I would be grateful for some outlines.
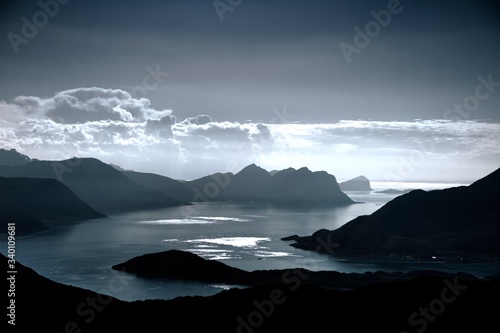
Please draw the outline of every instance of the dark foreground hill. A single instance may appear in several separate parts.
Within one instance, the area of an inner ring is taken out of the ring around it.
[[[15,318],[16,331],[50,332],[144,332],[161,330],[172,332],[292,332],[301,326],[312,332],[332,331],[337,332],[358,332],[362,331],[389,332],[450,332],[465,331],[476,332],[495,331],[499,328],[498,317],[500,306],[494,300],[500,298],[500,284],[496,281],[462,279],[458,277],[447,279],[430,275],[405,281],[378,284],[347,291],[332,290],[318,287],[308,283],[307,277],[295,272],[278,283],[243,289],[233,289],[208,297],[180,297],[169,301],[155,300],[124,302],[108,295],[119,296],[122,290],[130,287],[126,278],[120,277],[111,280],[103,294],[54,282],[43,277],[20,263],[16,263],[17,272],[14,285],[7,279],[7,291],[15,285],[15,310],[5,309],[8,315],[4,320]],[[7,258],[2,255],[2,265],[6,268]],[[8,324],[9,331],[14,331],[12,325]]]
[[[500,169],[467,187],[460,187],[426,192],[419,189],[397,197],[369,216],[360,216],[336,230],[319,230],[311,236],[293,238],[297,242],[291,246],[309,250],[325,251],[325,247],[319,245],[327,243],[332,245],[328,252],[346,255],[411,257],[416,259],[436,257],[446,260],[486,260],[500,258],[500,253]]]
[[[76,158],[62,161],[32,161],[23,165],[9,166],[0,166],[0,176],[9,177],[53,178],[59,180],[67,186],[78,196],[99,212],[108,213],[158,208],[181,205],[181,202],[158,191],[148,188],[133,181],[111,166],[92,158]]]
[[[21,235],[44,230],[48,228],[44,222],[53,221],[68,221],[103,217],[103,215],[97,212],[79,198],[68,188],[57,180],[51,179],[17,178],[6,178],[0,177],[0,233],[7,233],[7,223],[16,223],[16,234]]]

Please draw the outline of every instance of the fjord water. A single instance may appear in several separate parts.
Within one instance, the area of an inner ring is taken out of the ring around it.
[[[354,200],[361,203],[342,208],[282,209],[260,204],[202,203],[182,208],[177,207],[150,211],[142,211],[58,226],[51,226],[51,230],[43,233],[18,239],[17,248],[17,260],[46,277],[55,281],[97,291],[125,300],[152,299],[169,299],[179,296],[213,294],[231,286],[206,284],[178,281],[148,280],[112,270],[111,266],[139,255],[172,249],[187,250],[205,258],[220,260],[229,265],[247,270],[292,268],[299,267],[311,270],[335,270],[343,272],[388,271],[408,271],[418,269],[436,269],[455,272],[460,271],[468,272],[481,277],[500,273],[499,263],[463,264],[448,264],[433,262],[422,263],[414,262],[403,263],[385,262],[357,262],[293,248],[280,238],[295,234],[300,236],[309,235],[320,229],[335,229],[358,216],[372,213],[396,195],[371,192],[350,192],[349,196]]]

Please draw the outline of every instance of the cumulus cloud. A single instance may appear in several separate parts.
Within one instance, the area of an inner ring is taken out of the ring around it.
[[[25,96],[16,97],[10,102],[0,101],[0,113],[2,117],[0,129],[0,146],[17,149],[33,157],[44,159],[60,159],[75,156],[93,156],[104,160],[133,168],[147,171],[148,166],[161,166],[161,173],[165,174],[172,168],[189,170],[191,166],[209,165],[224,170],[226,162],[238,155],[245,156],[245,162],[251,163],[263,152],[272,148],[272,135],[268,125],[230,122],[214,122],[209,115],[202,114],[179,121],[169,110],[157,110],[151,106],[150,100],[143,98],[133,98],[128,92],[118,89],[108,89],[92,87],[61,91],[51,97]]]
[[[53,97],[45,98],[30,96],[22,96],[16,97],[12,103],[22,109],[27,116],[37,116],[44,115],[55,122],[68,124],[75,123],[83,123],[88,121],[111,120],[118,120],[130,122],[141,122],[150,119],[157,119],[165,115],[171,114],[171,110],[156,110],[152,108],[148,99],[144,98],[137,99],[132,97],[128,92],[118,89],[107,89],[95,87],[89,88],[80,88],[68,90],[56,93]]]
[[[150,119],[146,122],[145,129],[145,134],[152,135],[158,138],[166,139],[173,138],[172,124],[175,124],[176,119],[175,116],[170,115],[166,115],[158,119]]]
[[[212,122],[212,118],[208,115],[197,115],[199,116],[187,118],[180,123],[180,124],[185,125],[192,125],[190,124],[196,125],[200,125],[207,124],[211,122]]]
[[[21,121],[26,119],[26,113],[24,109],[19,106],[14,104],[8,103],[4,101],[0,101],[0,124],[3,123],[13,123]]]

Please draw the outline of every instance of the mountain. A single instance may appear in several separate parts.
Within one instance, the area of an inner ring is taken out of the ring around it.
[[[340,183],[339,186],[342,191],[372,191],[372,189],[370,185],[370,181],[365,177],[364,176],[361,176],[354,178],[344,182]]]
[[[199,195],[196,197],[206,201],[228,201],[268,203],[295,207],[300,206],[308,207],[313,206],[342,206],[355,203],[341,191],[335,177],[323,171],[313,172],[306,168],[296,169],[291,168],[280,171],[271,176],[267,171],[252,163],[236,174],[228,173],[219,173],[183,183]]]
[[[15,149],[8,150],[2,149],[0,149],[0,165],[14,166],[15,165],[23,165],[31,161],[31,159],[27,156],[17,152]]]
[[[124,175],[133,181],[144,186],[158,191],[181,202],[189,202],[193,201],[194,194],[192,190],[182,182],[163,176],[155,174],[149,173],[144,173],[132,171],[121,171]]]
[[[258,201],[260,200],[255,200],[264,186],[272,179],[271,175],[264,169],[259,167],[254,164],[251,164],[243,169],[232,177],[230,179],[227,186],[222,190],[221,197],[222,200],[240,201]]]
[[[499,304],[486,301],[500,298],[500,285],[499,281],[462,278],[458,275],[446,279],[432,274],[397,282],[378,283],[351,290],[336,290],[318,287],[309,283],[308,277],[300,269],[288,270],[278,283],[245,288],[235,288],[207,297],[181,297],[171,300],[151,300],[127,302],[118,299],[121,290],[132,287],[127,279],[120,275],[110,280],[109,287],[100,293],[54,282],[16,261],[15,298],[8,296],[15,306],[14,313],[7,307],[7,320],[13,320],[17,329],[24,332],[145,332],[168,326],[168,332],[294,332],[299,327],[307,327],[308,331],[322,331],[349,332],[372,331],[393,332],[425,330],[426,333],[468,331],[485,332],[498,325]],[[0,257],[4,268],[7,264],[7,259],[2,253]]]
[[[89,219],[103,217],[103,215],[97,212],[79,198],[68,188],[57,180],[51,179],[15,178],[6,178],[0,177],[0,233],[6,233],[8,223],[16,223],[16,234],[21,235],[41,231],[48,229],[47,225],[43,221],[47,222],[52,221],[63,221]]]
[[[298,206],[327,206],[331,205],[340,206],[348,205],[354,203],[350,198],[341,191],[335,177],[324,171],[313,172],[304,167],[297,170],[292,168],[281,171],[275,174],[267,184],[263,188],[261,195],[266,200],[271,200],[275,203]]]
[[[128,171],[124,169],[118,165],[110,163],[108,164],[117,170],[120,171],[124,172],[122,171]]]
[[[273,170],[269,171],[269,174],[272,176],[279,172],[281,170]]]
[[[251,164],[235,174],[231,173],[218,173],[182,183],[190,189],[191,199],[198,193],[197,199],[202,196],[202,201],[234,201],[238,202],[261,201],[259,196],[263,186],[272,178],[267,171],[253,164]]]
[[[159,279],[193,281],[209,283],[239,285],[244,286],[254,286],[281,282],[290,270],[286,269],[257,270],[250,272],[229,266],[216,260],[204,259],[192,253],[178,250],[167,251],[147,254],[135,257],[124,262],[113,266],[112,269],[133,274],[140,277],[150,279]],[[413,278],[430,274],[444,278],[452,278],[454,274],[435,271],[415,271],[404,273],[397,272],[387,273],[382,271],[359,273],[342,273],[334,271],[312,271],[305,269],[301,269],[301,274],[307,277],[307,282],[320,287],[337,289],[346,288],[356,288],[376,283],[400,281],[407,281]],[[461,273],[461,278],[476,279],[473,275]]]
[[[32,161],[23,165],[13,166],[0,166],[0,176],[7,177],[52,178],[59,180],[67,186],[78,196],[98,211],[107,214],[127,211],[152,209],[173,206],[182,204],[179,200],[169,197],[158,191],[148,188],[133,181],[111,166],[93,158],[77,158],[61,161]]]
[[[249,165],[237,173],[218,173],[190,181],[183,182],[155,174],[126,171],[116,166],[106,164],[94,158],[77,158],[61,161],[44,161],[32,160],[14,151],[3,151],[4,161],[12,161],[7,165],[0,165],[0,177],[54,178],[60,180],[93,208],[106,214],[137,210],[143,210],[182,205],[187,202],[210,201],[255,202],[292,206],[342,206],[354,203],[340,190],[335,177],[324,172],[312,172],[305,167],[297,170],[290,168],[272,174],[254,164]]]
[[[184,185],[188,187],[192,194],[192,200],[190,201],[196,202],[203,201],[201,202],[214,201],[224,201],[228,200],[227,198],[221,199],[221,195],[225,189],[231,181],[234,176],[234,173],[216,173],[211,175],[202,177],[198,179],[183,182]]]
[[[469,186],[430,191],[416,190],[397,197],[369,216],[360,216],[335,230],[319,230],[311,236],[295,238],[296,242],[293,246],[303,249],[325,251],[344,255],[408,257],[428,259],[434,257],[446,260],[487,260],[500,257],[500,168],[494,172]],[[321,245],[327,243],[336,246],[326,249]]]
[[[245,280],[246,271],[231,267],[215,260],[207,260],[200,257],[193,253],[175,250],[171,250],[158,253],[153,253],[135,257],[122,263],[113,266],[112,268],[123,272],[132,273],[145,278],[159,278],[189,281],[194,281],[237,284]]]

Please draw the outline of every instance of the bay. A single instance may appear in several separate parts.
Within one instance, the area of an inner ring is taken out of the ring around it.
[[[481,277],[500,273],[500,263],[459,264],[406,262],[408,263],[353,261],[294,248],[280,238],[296,234],[300,236],[309,235],[320,229],[335,229],[358,216],[371,214],[396,195],[371,192],[350,192],[348,196],[360,203],[341,208],[305,209],[283,209],[261,204],[211,203],[199,203],[191,206],[130,213],[63,225],[52,225],[49,231],[32,236],[19,238],[17,244],[17,260],[46,277],[55,281],[104,293],[126,301],[149,299],[171,299],[179,296],[196,295],[211,295],[234,286],[163,280],[147,280],[128,274],[112,270],[111,266],[139,255],[173,249],[189,251],[208,259],[220,260],[229,265],[247,270],[301,268],[312,270],[334,270],[342,272],[391,271],[408,271],[418,269],[436,269],[453,272],[464,271]]]

